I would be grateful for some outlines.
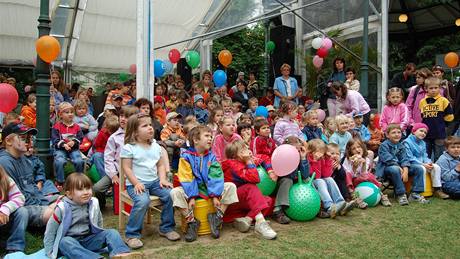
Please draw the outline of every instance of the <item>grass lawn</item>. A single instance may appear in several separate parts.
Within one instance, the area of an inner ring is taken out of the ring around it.
[[[460,201],[449,200],[445,201],[433,198],[432,203],[427,205],[414,204],[402,207],[395,204],[391,208],[378,207],[365,210],[356,209],[347,216],[334,219],[317,219],[306,223],[294,222],[288,225],[279,225],[273,221],[272,226],[278,233],[278,237],[275,241],[263,240],[252,231],[246,234],[237,232],[231,225],[225,225],[220,239],[215,240],[207,236],[202,236],[195,242],[190,244],[183,241],[171,242],[159,237],[157,231],[158,217],[154,219],[154,224],[146,226],[143,240],[145,245],[141,251],[149,258],[209,258],[242,257],[246,258],[319,257],[363,258],[378,257],[395,257],[454,258],[459,257],[460,251],[459,241],[460,225],[459,217]],[[27,234],[27,252],[30,253],[42,248],[42,236],[38,234]],[[105,226],[115,228],[118,221],[117,217],[112,216],[110,207],[104,211],[105,217]],[[180,226],[180,221],[177,217],[176,221]]]

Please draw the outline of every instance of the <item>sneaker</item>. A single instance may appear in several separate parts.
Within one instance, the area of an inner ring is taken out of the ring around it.
[[[409,204],[406,194],[404,194],[399,196],[398,197],[397,199],[399,203],[401,206],[409,205]]]
[[[288,224],[290,223],[290,219],[285,215],[285,213],[281,210],[278,211],[273,213],[273,216],[274,220],[280,224]]]
[[[437,190],[434,192],[434,196],[441,199],[449,199],[450,197],[449,195],[445,193],[441,190]]]
[[[330,218],[334,219],[337,215],[337,209],[335,204],[332,204],[327,211],[329,213],[330,217]]]
[[[330,215],[327,211],[321,210],[320,211],[317,216],[317,217],[322,218],[330,218]]]
[[[339,215],[341,215],[341,211],[346,207],[347,203],[344,201],[337,203],[336,206],[336,211],[338,212],[335,212]]]
[[[381,202],[382,206],[389,207],[393,206],[392,205],[387,195],[383,194],[381,196]]]
[[[235,218],[233,224],[233,225],[238,231],[243,233],[248,232],[251,226],[252,220],[251,218],[247,217],[242,217],[240,218]]]
[[[368,206],[369,205],[360,198],[356,198],[355,201],[358,207],[358,208],[362,209],[366,209]]]
[[[166,233],[159,232],[159,235],[163,237],[164,237],[170,241],[176,241],[180,239],[181,238],[179,234],[175,231],[171,231]]]
[[[140,259],[144,258],[144,255],[142,253],[138,252],[132,252],[128,253],[124,253],[116,255],[110,258],[115,259]]]
[[[201,223],[200,222],[198,219],[193,220],[195,221],[189,222],[187,224],[187,229],[185,234],[184,237],[187,242],[192,242],[196,240],[197,239],[198,231],[199,228]]]
[[[256,221],[255,228],[255,232],[261,235],[262,235],[262,237],[269,240],[274,239],[276,238],[277,234],[269,225],[267,221],[263,221],[258,223]]]
[[[426,204],[430,203],[430,201],[425,199],[424,196],[423,196],[418,193],[411,193],[411,195],[409,197],[409,201],[414,201],[422,204]]]
[[[209,213],[207,216],[211,231],[211,236],[216,239],[220,237],[220,230],[223,220],[222,222],[222,217],[218,215],[217,211],[216,213]]]
[[[138,249],[142,247],[143,245],[142,241],[138,238],[128,238],[126,241],[127,245],[132,249]]]
[[[346,203],[344,208],[340,211],[340,216],[345,216],[347,214],[357,206],[355,205],[357,205],[355,200],[352,201],[347,203]]]

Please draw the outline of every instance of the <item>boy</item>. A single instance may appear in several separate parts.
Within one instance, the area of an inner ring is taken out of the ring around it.
[[[194,128],[189,132],[188,137],[191,147],[183,151],[180,158],[178,172],[178,178],[181,186],[174,188],[171,192],[174,207],[177,207],[185,218],[187,223],[187,230],[185,236],[185,241],[190,242],[195,241],[197,237],[197,232],[201,222],[194,217],[195,200],[200,197],[206,199],[212,199],[213,204],[216,209],[216,213],[209,213],[207,216],[211,230],[211,235],[215,238],[219,238],[220,234],[220,228],[225,211],[229,205],[238,202],[235,183],[224,183],[224,177],[222,169],[215,156],[210,150],[212,143],[212,134],[211,129],[206,126],[200,125]]]
[[[390,179],[394,186],[394,191],[398,201],[401,206],[410,205],[406,195],[406,191],[403,182],[407,182],[409,176],[413,176],[412,192],[409,198],[409,200],[418,202],[424,204],[430,202],[419,194],[424,191],[424,182],[423,180],[424,172],[422,168],[418,166],[411,166],[407,156],[406,150],[400,141],[402,136],[401,127],[397,124],[391,124],[387,127],[386,134],[387,139],[382,143],[379,149],[378,154],[379,160],[376,169],[376,177]]]
[[[56,186],[59,191],[62,191],[63,185],[65,180],[64,167],[69,157],[74,166],[77,173],[78,172],[83,173],[84,167],[84,162],[82,158],[79,146],[83,138],[83,133],[79,125],[73,122],[74,114],[74,108],[69,102],[63,102],[59,104],[58,114],[59,116],[59,121],[52,127],[51,134],[51,140],[55,150],[54,153],[54,162],[56,182]]]
[[[170,100],[166,101],[166,107],[169,112],[174,112],[179,104],[177,96],[177,91],[172,89],[172,90],[169,91],[169,99]]]
[[[448,152],[444,152],[437,161],[436,163],[441,169],[441,173],[442,187],[443,191],[449,195],[453,198],[460,198],[460,138],[455,136],[449,136],[445,141],[445,146]]]
[[[271,131],[270,130],[270,125],[266,119],[257,119],[254,124],[254,128],[257,135],[255,138],[253,138],[250,144],[250,149],[254,155],[262,154],[271,157],[276,147],[276,143],[270,136]]]
[[[20,115],[25,118],[23,123],[28,127],[33,128],[37,127],[36,126],[36,95],[34,94],[30,94],[27,98],[27,104],[22,107]]]
[[[331,143],[327,145],[327,147],[326,156],[332,160],[332,166],[333,172],[332,177],[336,183],[344,199],[349,200],[350,198],[350,194],[348,191],[346,183],[346,173],[340,161],[340,150],[339,145],[334,143]]]
[[[368,143],[371,137],[370,133],[368,129],[363,123],[363,115],[360,111],[359,113],[354,114],[353,119],[355,124],[354,131],[358,133],[359,133],[360,136],[362,141],[366,144]]]
[[[177,162],[180,151],[180,147],[182,147],[185,142],[185,135],[182,129],[182,125],[178,122],[183,116],[175,112],[169,112],[166,117],[167,122],[166,127],[162,129],[160,136],[161,141],[165,143],[168,154],[169,159],[173,164],[173,169],[177,169]]]
[[[202,95],[200,94],[196,94],[194,97],[194,113],[197,120],[199,124],[204,124],[208,122],[209,114],[208,109],[207,111],[204,107],[204,99]]]
[[[434,151],[434,157],[433,161],[437,160],[444,150],[443,142],[446,137],[446,123],[454,120],[453,110],[447,98],[440,96],[440,79],[433,77],[428,77],[425,81],[426,97],[420,101],[419,107],[422,115],[422,122],[427,125],[430,130],[429,131],[425,139],[427,149],[428,157],[431,157]]]

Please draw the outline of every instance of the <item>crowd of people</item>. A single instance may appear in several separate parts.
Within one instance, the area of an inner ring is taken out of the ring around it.
[[[207,216],[212,238],[220,238],[222,222],[231,222],[238,231],[248,232],[254,224],[254,231],[264,239],[275,239],[278,234],[265,218],[270,217],[280,224],[290,224],[286,211],[289,207],[289,190],[299,176],[305,179],[314,176],[314,186],[320,194],[322,204],[318,218],[333,218],[346,215],[355,208],[366,209],[369,205],[355,194],[355,189],[361,182],[370,182],[379,187],[393,185],[396,204],[405,205],[414,202],[425,204],[431,202],[423,196],[426,178],[430,176],[435,197],[443,199],[460,197],[460,138],[456,135],[460,118],[460,94],[455,95],[459,86],[443,78],[443,67],[418,68],[409,63],[403,72],[395,76],[386,94],[387,101],[381,112],[373,112],[359,91],[360,85],[354,68],[346,67],[344,58],[336,58],[333,63],[334,71],[317,96],[305,97],[295,78],[290,77],[291,68],[287,63],[280,66],[281,75],[263,96],[258,96],[262,89],[252,72],[246,81],[245,72],[239,72],[235,85],[215,88],[210,70],[205,72],[188,86],[179,76],[169,75],[155,84],[153,102],[145,98],[136,98],[136,81],[105,85],[107,97],[103,113],[96,115],[90,99],[94,91],[76,85],[66,86],[59,72],[51,72],[50,102],[51,144],[54,161],[53,181],[46,178],[43,165],[36,155],[33,144],[36,122],[36,97],[31,86],[25,89],[24,104],[18,113],[4,114],[0,160],[0,229],[10,231],[5,247],[8,252],[25,251],[25,233],[27,226],[45,228],[44,245],[46,254],[53,259],[63,255],[69,258],[98,257],[101,248],[108,246],[108,252],[112,258],[135,258],[140,255],[130,251],[143,246],[142,237],[143,219],[149,209],[150,195],[158,196],[162,204],[159,234],[172,242],[182,237],[175,230],[174,210],[178,210],[186,225],[184,239],[188,242],[196,241],[201,223],[195,216],[194,211],[198,199],[210,200],[215,209]],[[124,185],[133,202],[123,239],[118,231],[103,229],[100,208],[106,206],[106,195],[118,191],[118,184]],[[293,145],[298,151],[300,162],[296,170],[282,177],[273,169],[271,157],[276,148],[282,144]],[[272,195],[265,197],[257,186],[260,181],[258,169],[263,168],[277,187]],[[84,173],[86,164],[95,165],[100,178],[94,185]],[[392,201],[381,191],[381,205],[392,206]],[[67,176],[64,169],[70,160],[75,172]],[[321,102],[327,107],[328,117],[322,117]],[[82,152],[83,142],[91,143],[92,149]],[[267,114],[257,113],[258,106],[266,106]],[[126,183],[120,183],[119,173],[124,173]],[[413,182],[407,190],[405,184]]]

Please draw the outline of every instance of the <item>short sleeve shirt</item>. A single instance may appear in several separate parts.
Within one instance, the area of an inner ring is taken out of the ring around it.
[[[143,183],[150,182],[158,180],[158,175],[157,166],[159,161],[161,157],[162,151],[161,147],[154,141],[149,148],[134,144],[125,144],[122,149],[120,156],[122,158],[127,158],[132,159],[132,170],[137,179]],[[126,185],[132,185],[127,178],[126,179]]]

